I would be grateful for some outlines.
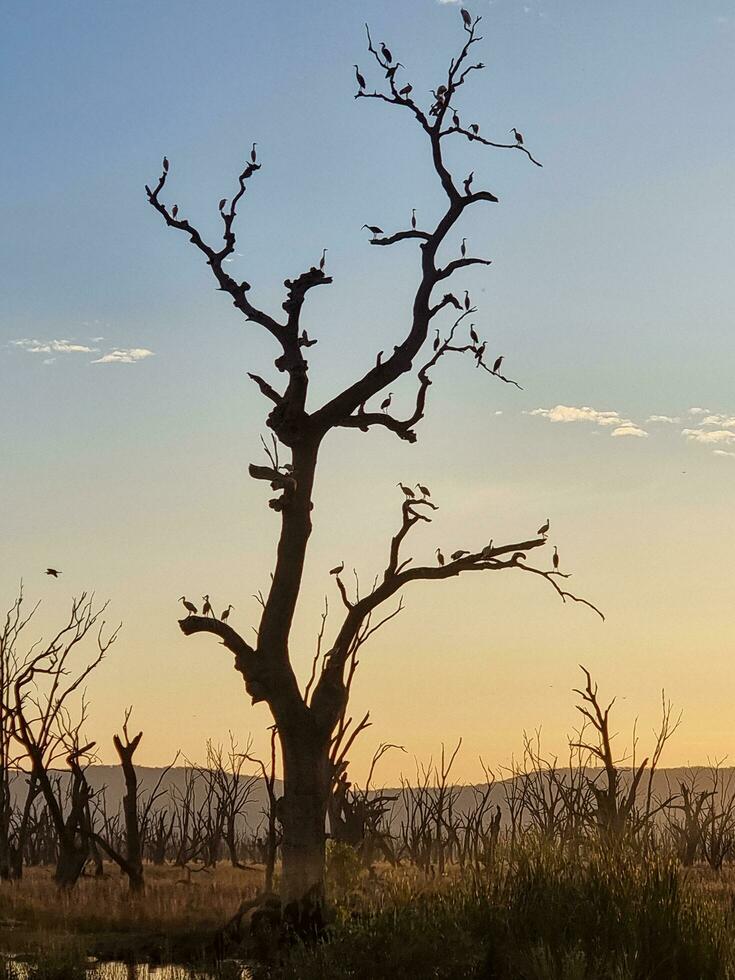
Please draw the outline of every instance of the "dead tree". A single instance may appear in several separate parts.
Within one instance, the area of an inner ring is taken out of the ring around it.
[[[131,739],[128,733],[128,722],[132,712],[132,707],[126,711],[122,730],[124,741],[117,733],[113,737],[113,742],[123,770],[126,788],[122,801],[125,826],[125,865],[123,869],[128,876],[131,893],[141,893],[144,889],[143,855],[138,806],[138,781],[133,759],[134,754],[138,747],[143,735],[142,731]]]
[[[250,476],[268,483],[275,493],[268,505],[280,515],[280,536],[269,591],[264,600],[255,644],[250,643],[227,622],[193,613],[179,622],[185,636],[206,632],[217,636],[232,654],[253,703],[266,702],[276,723],[282,756],[284,792],[280,808],[282,831],[282,899],[296,917],[322,905],[325,849],[325,818],[331,786],[330,744],[347,699],[345,674],[355,639],[368,616],[414,582],[438,583],[468,572],[520,571],[545,579],[563,600],[581,601],[564,588],[566,573],[532,564],[527,558],[547,545],[545,533],[531,534],[519,541],[478,542],[444,565],[414,564],[400,552],[411,529],[428,520],[433,505],[426,499],[405,501],[400,526],[390,543],[386,569],[372,590],[360,598],[350,596],[338,574],[335,580],[345,607],[345,618],[323,661],[309,699],[300,689],[293,669],[289,642],[312,525],[312,499],[320,447],[334,429],[387,430],[408,443],[416,442],[416,427],[425,415],[434,369],[449,356],[466,356],[498,383],[521,386],[500,372],[500,361],[485,362],[485,344],[464,336],[475,309],[468,298],[463,306],[451,290],[450,279],[457,272],[490,265],[490,259],[462,254],[445,262],[439,254],[452,246],[458,224],[469,208],[499,201],[492,191],[473,187],[473,172],[464,178],[451,170],[444,147],[467,140],[471,147],[498,147],[539,165],[525,145],[489,140],[459,121],[457,106],[465,85],[484,65],[470,61],[479,38],[479,17],[466,22],[463,42],[432,98],[424,104],[396,79],[396,73],[368,38],[368,46],[382,90],[359,89],[356,98],[380,101],[403,112],[422,133],[444,202],[442,215],[432,228],[401,228],[388,234],[373,226],[372,246],[418,245],[418,280],[409,321],[389,353],[381,351],[360,377],[318,407],[306,409],[309,384],[307,353],[316,339],[307,335],[300,318],[310,291],[333,282],[321,262],[286,280],[282,314],[261,308],[248,281],[234,278],[227,263],[236,248],[235,221],[249,185],[262,168],[254,148],[239,176],[234,194],[219,201],[224,243],[212,246],[195,224],[169,201],[170,162],[165,157],[159,179],[146,190],[150,204],[170,228],[184,234],[204,258],[218,286],[247,321],[270,334],[278,350],[274,363],[282,384],[251,373],[250,377],[272,406],[267,421],[279,449],[285,447],[291,458],[281,464],[278,452],[272,452],[268,465],[250,465]],[[400,378],[416,377],[415,405],[407,418],[400,417],[368,406]],[[431,349],[435,328],[440,342]],[[454,310],[453,325],[444,318]]]

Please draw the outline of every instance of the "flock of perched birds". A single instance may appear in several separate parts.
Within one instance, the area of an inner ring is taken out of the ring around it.
[[[235,607],[231,604],[217,617],[213,610],[209,595],[202,596],[203,605],[202,610],[202,616],[218,619],[223,622],[227,622],[231,611]],[[187,611],[188,615],[195,615],[199,612],[196,605],[185,598],[185,596],[181,596],[179,601],[181,601]]]

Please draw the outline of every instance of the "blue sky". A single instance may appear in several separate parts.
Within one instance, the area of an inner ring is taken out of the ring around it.
[[[370,249],[362,223],[404,227],[414,206],[427,224],[442,205],[421,134],[394,108],[353,98],[355,61],[374,84],[364,45],[364,20],[390,46],[419,93],[432,88],[461,37],[458,5],[427,0],[380,2],[87,3],[5,4],[1,67],[4,150],[0,163],[2,298],[0,302],[0,491],[4,504],[2,594],[10,597],[20,575],[51,616],[73,589],[95,586],[126,625],[117,650],[91,694],[103,718],[133,701],[147,728],[148,761],[156,761],[188,736],[171,729],[172,703],[192,722],[189,752],[227,726],[262,728],[265,716],[244,707],[236,676],[215,647],[178,637],[175,597],[211,591],[255,622],[248,597],[267,580],[277,526],[259,488],[246,479],[247,462],[257,458],[264,407],[244,372],[270,370],[272,349],[215,290],[195,250],[162,224],[145,200],[143,185],[157,177],[164,152],[171,160],[169,199],[213,238],[218,234],[217,201],[228,194],[253,139],[264,167],[248,190],[235,262],[264,306],[279,310],[284,279],[312,265],[326,246],[334,286],[311,295],[305,326],[321,342],[311,351],[313,405],[351,379],[404,329],[416,278],[414,248]],[[488,515],[500,534],[524,534],[551,515],[560,550],[573,561],[575,587],[611,613],[604,628],[523,581],[455,583],[441,595],[416,590],[403,621],[365,657],[361,703],[372,708],[377,734],[424,752],[459,733],[487,756],[508,754],[524,724],[564,730],[579,658],[642,700],[643,717],[664,683],[689,714],[676,759],[729,751],[720,723],[730,699],[691,673],[693,647],[719,675],[729,670],[733,617],[724,583],[731,582],[735,422],[732,247],[735,49],[735,6],[730,2],[617,3],[487,0],[467,6],[483,17],[485,71],[462,96],[462,115],[502,138],[516,125],[545,167],[538,170],[520,155],[457,144],[451,161],[501,198],[468,217],[461,234],[494,264],[457,282],[479,306],[478,328],[525,390],[499,386],[467,364],[448,365],[431,390],[431,410],[414,448],[381,434],[339,433],[325,450],[300,632],[307,664],[329,566],[342,557],[368,574],[379,561],[395,519],[394,482],[423,480],[441,500],[442,514],[424,548],[454,542]],[[471,680],[477,697],[435,712],[437,693],[456,683],[456,703]],[[407,677],[420,693],[409,717],[397,700]],[[50,562],[65,569],[54,591],[38,571]],[[406,410],[413,389],[396,385],[395,404]],[[445,674],[460,644],[460,669]]]

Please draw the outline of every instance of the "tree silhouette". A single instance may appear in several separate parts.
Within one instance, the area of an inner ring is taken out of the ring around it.
[[[263,600],[256,645],[249,644],[231,625],[214,617],[191,614],[179,622],[184,635],[206,632],[218,636],[232,654],[253,703],[266,701],[274,717],[282,752],[284,791],[278,813],[282,828],[282,900],[300,913],[321,904],[325,845],[325,817],[334,770],[329,757],[333,735],[345,711],[354,665],[354,652],[376,626],[366,630],[369,619],[413,581],[440,582],[467,572],[519,569],[546,579],[562,598],[583,602],[564,588],[565,573],[533,566],[526,555],[544,548],[548,538],[540,532],[521,541],[482,544],[436,565],[414,566],[404,552],[407,538],[417,523],[430,521],[435,504],[405,487],[400,524],[389,545],[385,570],[368,593],[351,598],[337,568],[334,573],[346,614],[330,646],[326,644],[317,677],[302,694],[290,658],[289,641],[312,524],[312,495],[320,446],[334,428],[369,430],[380,425],[411,444],[425,412],[434,369],[447,355],[466,355],[497,381],[517,386],[517,382],[500,373],[501,361],[485,362],[485,343],[465,335],[474,309],[467,293],[462,303],[447,287],[455,271],[490,264],[489,259],[467,255],[464,242],[459,256],[444,265],[437,264],[437,253],[469,207],[499,201],[491,191],[473,188],[474,173],[458,179],[445,160],[444,148],[448,141],[459,139],[522,154],[535,165],[541,166],[519,139],[509,144],[484,138],[477,124],[463,125],[454,103],[468,79],[484,65],[470,62],[480,19],[463,17],[464,41],[426,109],[396,75],[402,68],[384,45],[377,52],[367,29],[368,48],[384,89],[370,91],[358,81],[357,99],[377,99],[405,111],[423,131],[447,207],[433,230],[420,229],[412,216],[411,227],[386,234],[378,226],[367,226],[374,246],[388,246],[414,239],[419,247],[420,269],[410,324],[387,357],[381,351],[366,372],[317,409],[307,411],[308,349],[314,342],[301,327],[301,313],[310,290],[332,283],[322,261],[285,283],[284,318],[255,306],[249,281],[235,281],[224,262],[236,251],[235,220],[249,184],[261,168],[254,144],[233,197],[219,202],[224,244],[218,248],[207,243],[195,225],[162,199],[170,174],[166,157],[156,186],[146,188],[149,201],[168,226],[183,232],[203,255],[220,287],[246,319],[270,333],[279,349],[274,364],[284,383],[277,385],[256,374],[248,375],[272,404],[267,422],[275,437],[267,466],[251,465],[250,476],[268,482],[275,493],[268,505],[281,514],[281,530],[269,593]],[[412,375],[417,366],[415,407],[407,419],[392,415],[385,397],[380,412],[366,405],[404,375]],[[450,310],[455,318],[445,329],[435,327]],[[289,463],[279,462],[279,446],[291,451]]]

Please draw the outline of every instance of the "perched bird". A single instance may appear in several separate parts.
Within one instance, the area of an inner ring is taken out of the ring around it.
[[[178,205],[174,204],[173,208],[172,209],[172,217],[176,219],[178,212]]]
[[[436,557],[439,564],[439,565],[443,566],[445,563],[445,559],[440,549],[438,547],[436,550]]]
[[[552,562],[554,570],[557,570],[559,566],[559,558],[558,551],[556,546],[554,546],[554,552],[552,558]]]
[[[458,560],[463,557],[470,554],[470,552],[465,550],[457,550],[451,554],[451,559],[454,561]]]
[[[547,521],[538,529],[537,534],[540,536],[546,537],[548,533],[550,526],[550,522],[547,517]]]
[[[452,120],[453,124],[456,128],[460,128],[460,119],[456,111],[453,113]]]
[[[431,494],[428,488],[420,484],[417,484],[416,487],[421,493],[424,498],[430,498]]]
[[[364,90],[366,86],[366,82],[364,76],[360,73],[358,65],[354,65],[357,83],[360,89],[360,90]]]
[[[487,558],[491,557],[492,552],[493,548],[493,539],[491,539],[486,547],[482,550],[481,555],[482,558]]]
[[[256,148],[257,144],[258,143],[254,142],[251,149],[250,158],[252,163],[255,163],[257,159]]]
[[[386,411],[389,407],[391,403],[392,396],[392,392],[389,392],[387,397],[383,400],[380,406],[381,411]]]
[[[385,42],[381,42],[381,52],[384,59],[386,63],[390,64],[392,61],[392,54],[390,50],[386,46]]]
[[[392,80],[394,77],[396,72],[399,67],[405,67],[399,62],[394,65],[390,67],[386,70],[386,78]]]
[[[235,607],[230,603],[227,608],[222,612],[220,618],[222,622],[225,622],[229,619],[230,611]]]
[[[164,173],[168,173],[169,167],[169,162],[166,156],[164,156],[162,165]]]
[[[475,351],[474,355],[476,359],[476,366],[479,367],[485,352],[486,346],[486,342],[483,342]]]
[[[183,596],[179,598],[183,604],[189,615],[193,615],[197,613],[197,607],[193,603],[189,601]]]
[[[511,561],[516,562],[521,559],[526,560],[526,553],[520,552],[515,552],[512,556]]]
[[[411,225],[412,229],[416,230],[416,208],[412,209]]]
[[[203,607],[202,612],[204,616],[210,615],[214,615],[210,601],[209,595],[203,595]]]
[[[338,576],[344,569],[344,560],[341,563],[330,570],[329,574]]]
[[[493,367],[493,373],[497,373],[500,369],[503,359],[503,354],[495,360]]]
[[[518,145],[523,145],[524,140],[522,134],[514,128],[510,131],[514,134],[516,141]]]
[[[464,7],[460,8],[463,21],[466,28],[470,29],[472,25],[472,19],[470,14]]]
[[[373,226],[365,224],[361,228],[366,228],[375,236],[384,234],[383,230],[377,226]]]
[[[412,500],[415,499],[415,495],[412,489],[406,486],[401,482],[396,485],[400,487],[406,497],[407,498]]]
[[[435,93],[437,99],[442,99],[446,95],[447,91],[447,87],[442,84],[437,89]]]
[[[405,86],[399,91],[399,95],[406,97],[411,93],[413,87],[410,83]]]
[[[470,338],[472,342],[475,347],[479,342],[479,338],[474,328],[474,324],[470,324],[470,328],[469,332],[470,334]]]
[[[224,198],[220,200],[218,208],[220,208],[219,209],[221,213],[224,209],[226,204],[227,199],[225,198]]]
[[[479,133],[479,125],[475,123],[472,123],[469,128],[475,136]]]
[[[471,306],[469,294],[467,290],[465,290],[464,304],[464,308],[466,311],[470,309],[470,304]]]
[[[46,569],[45,575],[46,574],[57,579],[60,573],[61,574],[59,570],[54,568],[50,567]]]
[[[319,270],[323,270],[325,266],[325,260],[327,249],[325,249],[327,248],[323,249],[322,255],[319,264]]]
[[[470,173],[464,182],[464,186],[465,194],[469,195],[471,191],[470,190],[473,180],[474,176],[474,172],[470,172]]]
[[[462,309],[461,305],[457,299],[452,293],[448,293],[443,297],[443,301],[452,305],[458,310]]]
[[[460,250],[461,256],[463,259],[466,255],[466,238],[463,238],[461,243]]]
[[[433,349],[436,353],[441,343],[440,338],[440,334],[438,329],[436,329],[436,337],[433,342]]]

